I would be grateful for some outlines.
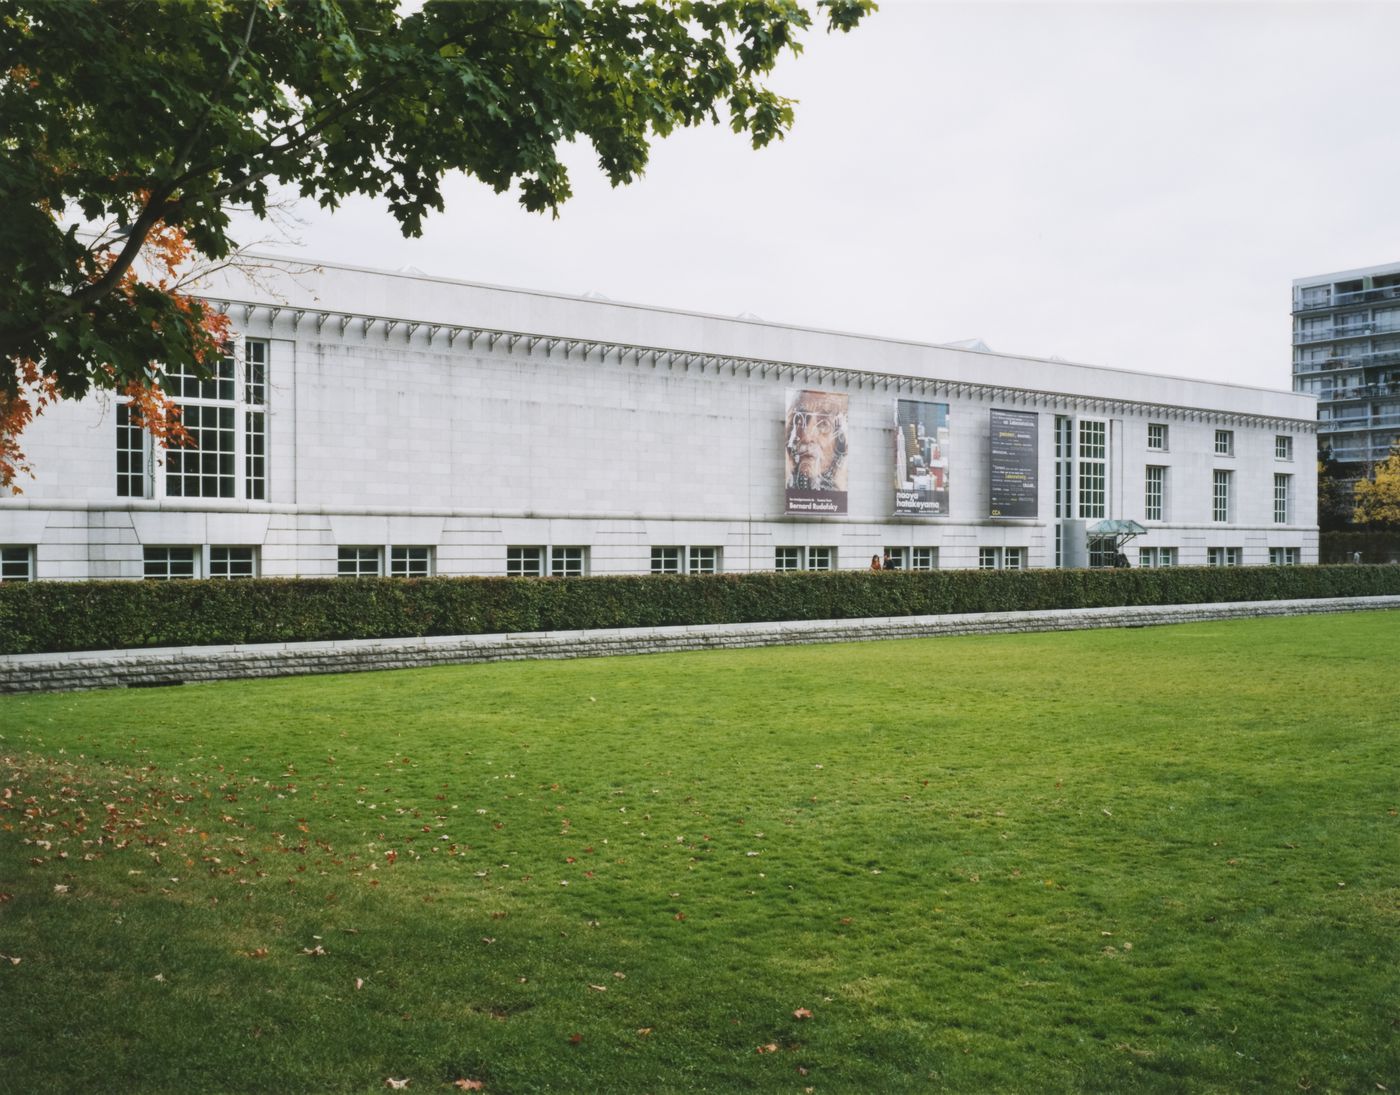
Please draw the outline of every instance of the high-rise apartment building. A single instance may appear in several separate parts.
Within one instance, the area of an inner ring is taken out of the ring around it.
[[[1318,436],[1320,446],[1331,448],[1333,458],[1359,477],[1387,456],[1390,446],[1400,440],[1400,263],[1390,264],[1296,279],[1293,283],[1293,385],[1295,392],[1315,394],[1318,400]]]

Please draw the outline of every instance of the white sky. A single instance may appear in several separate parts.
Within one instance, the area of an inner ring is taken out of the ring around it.
[[[880,11],[849,36],[810,34],[805,55],[782,66],[771,86],[799,100],[795,130],[782,144],[757,153],[727,129],[683,132],[655,145],[645,179],[612,191],[580,148],[569,158],[575,193],[556,220],[531,214],[472,180],[450,180],[445,213],[429,219],[423,239],[404,240],[382,203],[356,199],[333,215],[299,205],[301,247],[260,243],[258,249],[391,269],[412,265],[434,275],[727,314],[754,313],[767,320],[935,342],[980,337],[995,350],[1274,388],[1289,388],[1291,279],[1400,259],[1400,3],[946,3],[885,0]],[[254,225],[237,236],[245,244],[267,239],[267,228]]]

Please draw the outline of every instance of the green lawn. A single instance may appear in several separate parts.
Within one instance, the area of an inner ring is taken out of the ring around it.
[[[485,1092],[1400,1091],[1400,706],[1395,687],[1400,613],[1375,613],[1078,633],[980,637],[537,663],[0,699],[0,1092],[384,1091],[390,1078],[430,1092],[477,1080]]]

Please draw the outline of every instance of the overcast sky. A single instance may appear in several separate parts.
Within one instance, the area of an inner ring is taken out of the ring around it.
[[[520,211],[514,200],[461,177],[448,183],[446,212],[429,220],[423,239],[404,240],[381,204],[351,201],[333,216],[300,206],[299,246],[261,247],[319,259],[568,293],[599,292],[613,299],[933,342],[979,337],[997,351],[1274,388],[1290,387],[1290,284],[1297,277],[1400,260],[1400,3],[946,3],[884,0],[880,11],[849,36],[811,33],[804,56],[784,64],[770,83],[798,101],[795,130],[782,144],[756,153],[727,130],[688,131],[657,144],[644,180],[612,191],[581,147],[569,159],[576,194],[556,221]],[[262,226],[243,229],[240,243],[267,238]]]

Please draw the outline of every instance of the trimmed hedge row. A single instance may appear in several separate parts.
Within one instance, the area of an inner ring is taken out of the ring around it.
[[[1281,567],[1078,570],[778,573],[704,576],[618,576],[565,579],[446,578],[418,579],[259,579],[228,581],[0,583],[0,654],[197,645],[210,645],[872,617],[1400,594],[1400,566]]]

